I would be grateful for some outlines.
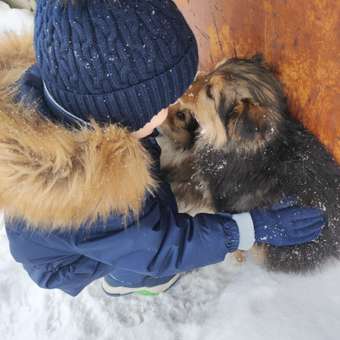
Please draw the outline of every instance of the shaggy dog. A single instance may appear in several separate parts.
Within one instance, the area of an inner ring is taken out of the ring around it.
[[[328,258],[339,257],[340,223],[340,168],[319,141],[298,122],[287,113],[286,99],[281,85],[272,72],[264,63],[260,56],[256,56],[251,59],[231,59],[219,65],[211,74],[199,75],[193,85],[180,101],[170,108],[169,117],[161,129],[162,136],[159,140],[163,149],[162,166],[171,183],[181,211],[189,213],[221,211],[233,213],[246,211],[261,207],[270,207],[285,197],[294,197],[300,205],[321,208],[325,210],[329,220],[320,237],[315,241],[302,245],[284,247],[264,246],[264,260],[270,269],[291,272],[298,272],[311,270],[319,266]]]

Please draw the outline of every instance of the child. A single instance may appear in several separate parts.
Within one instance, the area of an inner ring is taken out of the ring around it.
[[[36,63],[27,70],[15,84],[21,69],[34,62],[21,40],[2,42],[0,61],[0,123],[0,203],[6,214],[6,228],[12,254],[39,286],[47,289],[58,288],[74,296],[93,281],[105,277],[103,287],[108,294],[117,295],[133,293],[156,294],[166,290],[178,280],[178,274],[196,268],[222,261],[226,255],[239,249],[247,250],[257,241],[279,246],[303,243],[316,238],[325,221],[321,212],[314,209],[302,209],[283,205],[271,211],[259,210],[237,215],[221,214],[201,214],[195,217],[178,213],[175,200],[168,184],[161,180],[159,165],[160,150],[151,132],[166,118],[165,108],[179,98],[190,85],[196,74],[198,61],[197,46],[193,34],[176,6],[169,0],[109,1],[99,0],[65,1],[38,0],[35,27],[35,43]]]

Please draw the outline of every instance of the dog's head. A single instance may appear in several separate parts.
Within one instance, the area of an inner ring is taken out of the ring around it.
[[[169,117],[162,127],[163,132],[176,143],[185,147],[192,145],[196,137],[203,138],[204,142],[217,149],[228,147],[247,152],[254,150],[258,151],[261,146],[266,145],[277,133],[286,110],[286,102],[282,87],[271,71],[258,55],[250,59],[240,59],[234,58],[220,64],[216,68],[211,74],[199,75],[193,85],[181,99],[169,109]]]
[[[194,112],[196,105],[196,100],[199,93],[206,80],[206,75],[202,73],[199,73],[191,87],[188,90],[176,103],[169,107],[167,120],[163,124],[160,129],[163,134],[170,138],[174,145],[179,148],[188,149],[193,145],[199,129],[199,125],[195,117]]]

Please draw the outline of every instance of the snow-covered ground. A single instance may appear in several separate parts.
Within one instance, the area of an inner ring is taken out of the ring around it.
[[[249,259],[244,265],[238,265],[229,259],[224,263],[199,270],[184,276],[180,282],[167,293],[161,296],[152,298],[136,297],[109,298],[102,293],[99,281],[86,289],[76,298],[71,298],[60,292],[41,290],[33,284],[20,266],[10,256],[2,219],[0,225],[0,340],[7,340],[137,340],[333,340],[340,340],[340,263],[330,264],[320,272],[311,275],[301,276],[269,273]],[[0,30],[9,29],[19,30],[32,24],[32,18],[28,12],[14,11],[7,8],[0,2]]]

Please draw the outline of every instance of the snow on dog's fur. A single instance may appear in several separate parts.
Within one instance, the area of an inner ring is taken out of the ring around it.
[[[306,206],[312,206],[325,209],[330,220],[318,240],[303,245],[279,248],[271,246],[265,246],[265,260],[269,268],[287,271],[303,271],[313,269],[329,258],[339,256],[340,225],[340,168],[319,141],[298,122],[288,115],[286,101],[281,85],[258,55],[249,60],[234,58],[220,64],[211,74],[201,75],[181,100],[169,109],[169,117],[162,127],[163,137],[159,138],[163,147],[173,152],[162,159],[162,166],[170,181],[181,208],[186,212],[213,211],[241,212],[260,207],[269,207],[287,196],[296,197],[299,204]]]

